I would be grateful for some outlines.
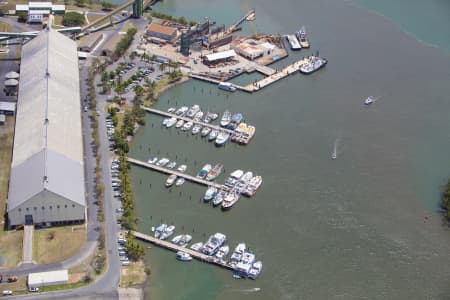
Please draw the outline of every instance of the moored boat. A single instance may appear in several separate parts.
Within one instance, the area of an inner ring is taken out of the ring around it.
[[[216,146],[222,146],[226,144],[230,136],[230,134],[224,131],[221,131],[217,136],[215,142]]]
[[[300,42],[301,47],[305,48],[309,48],[310,46],[310,44],[307,38],[307,34],[306,33],[304,25],[296,34],[296,39],[297,37],[299,44]]]
[[[235,272],[240,275],[244,277],[247,277],[252,266],[255,260],[255,255],[252,253],[248,252],[244,252],[241,259],[236,265],[234,269]]]
[[[176,108],[172,107],[170,107],[167,111],[168,113],[172,113],[176,111]]]
[[[219,133],[219,131],[217,130],[212,130],[208,136],[208,141],[214,141],[217,137]]]
[[[168,163],[169,163],[170,160],[167,158],[161,158],[157,163],[156,161],[156,166],[160,166],[163,167]]]
[[[154,235],[156,238],[160,238],[161,236],[167,228],[167,224],[162,224],[158,226],[155,230]]]
[[[155,164],[158,160],[158,158],[156,157],[152,157],[148,159],[147,163],[150,164]]]
[[[199,178],[204,179],[209,172],[210,172],[212,168],[211,164],[205,164],[202,168],[198,173],[196,177]]]
[[[184,116],[188,110],[189,108],[187,106],[183,106],[181,107],[177,110],[175,112],[176,115],[180,116]]]
[[[262,262],[260,261],[258,261],[253,263],[252,267],[248,273],[248,277],[252,279],[256,279],[258,277],[262,270]]]
[[[174,167],[178,164],[174,161],[170,162],[167,166],[167,168],[171,169],[176,168]]]
[[[191,261],[192,259],[191,255],[187,253],[182,251],[178,251],[176,254],[176,256],[177,260],[178,260],[186,262]]]
[[[235,262],[235,263],[239,262],[242,258],[242,254],[245,252],[246,248],[246,244],[244,243],[239,243],[235,248],[230,258],[230,262]]]
[[[219,259],[222,260],[228,255],[229,251],[229,246],[227,245],[223,245],[225,246],[220,247],[215,256]]]
[[[200,121],[204,114],[202,111],[198,111],[194,116],[193,120],[196,121]]]
[[[190,108],[189,109],[186,114],[186,117],[193,118],[198,111],[199,113],[200,108],[199,105],[196,104],[194,105]]]
[[[239,201],[239,193],[235,192],[229,192],[224,198],[221,206],[223,210],[231,209],[231,207]]]
[[[192,129],[192,133],[193,135],[198,134],[201,130],[202,126],[198,124],[195,124]]]
[[[171,187],[174,183],[177,178],[178,177],[174,174],[170,175],[166,181],[165,186],[167,187]]]
[[[160,237],[161,240],[164,240],[170,237],[175,231],[176,227],[173,225],[171,225],[167,227],[166,228],[162,233]]]
[[[221,82],[218,84],[218,88],[224,90],[233,92],[236,91],[236,88],[232,83],[228,82]]]
[[[168,129],[169,128],[171,127],[177,123],[177,119],[174,117],[173,117],[169,119],[165,125]]]
[[[221,164],[216,164],[208,174],[207,174],[205,179],[209,181],[215,180],[222,172],[223,170],[223,165]]]
[[[212,235],[211,235],[205,244],[203,245],[202,250],[203,253],[211,256],[215,254],[221,246],[225,243],[226,239],[226,235],[225,235],[221,233],[216,233]]]
[[[181,172],[185,172],[187,168],[187,165],[183,165],[185,164],[181,165],[177,168],[177,171]]]
[[[204,198],[203,198],[205,202],[209,202],[210,201],[216,196],[217,192],[217,188],[213,187],[208,187],[208,188],[205,193]]]
[[[324,58],[317,56],[312,55],[304,59],[304,63],[302,65],[299,69],[299,73],[300,72],[307,75],[312,73],[322,68],[326,65],[328,61]]]
[[[183,125],[182,130],[185,131],[189,130],[194,124],[192,121],[188,121],[190,122],[187,122]]]
[[[195,251],[199,251],[203,246],[203,243],[202,242],[198,242],[193,244],[190,246],[191,249]]]
[[[223,115],[221,119],[220,124],[222,127],[226,127],[231,121],[231,119],[232,115],[231,115],[230,111],[226,110]]]
[[[176,186],[180,186],[184,184],[185,180],[185,178],[181,177],[180,177],[176,180],[175,184]]]
[[[180,120],[179,119],[175,125],[176,128],[179,128],[183,126],[185,121],[181,119]]]
[[[201,132],[201,136],[204,137],[208,135],[211,131],[211,128],[210,128],[206,126],[202,128]]]
[[[183,234],[178,244],[179,245],[183,247],[187,246],[190,242],[192,240],[192,236],[188,234]]]
[[[174,237],[171,241],[173,243],[178,244],[180,241],[183,235],[178,235]]]
[[[224,196],[225,198],[226,192],[224,190],[220,190],[216,195],[213,200],[213,206],[217,206],[219,205],[223,202]]]

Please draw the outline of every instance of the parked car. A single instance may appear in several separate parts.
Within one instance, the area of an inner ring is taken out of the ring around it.
[[[39,292],[39,288],[37,287],[29,287],[28,290],[30,292]]]
[[[3,290],[2,295],[4,296],[11,295],[14,293],[10,290]]]

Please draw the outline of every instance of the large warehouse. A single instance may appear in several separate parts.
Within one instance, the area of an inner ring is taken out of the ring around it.
[[[53,225],[71,222],[84,222],[86,213],[85,189],[79,82],[79,75],[76,43],[57,31],[47,29],[42,31],[32,40],[23,46],[20,70],[20,81],[17,108],[13,154],[7,204],[9,227],[24,224],[40,224]]]

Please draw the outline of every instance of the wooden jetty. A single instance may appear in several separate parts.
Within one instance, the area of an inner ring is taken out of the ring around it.
[[[129,162],[136,165],[170,175],[173,174],[195,183],[207,186],[211,186],[216,188],[219,189],[227,189],[226,187],[220,184],[210,181],[205,180],[185,173],[180,172],[176,170],[165,168],[166,167],[157,166],[154,164],[150,164],[136,159],[130,158],[128,156],[127,161]]]
[[[216,84],[218,84],[223,81],[221,81],[207,76],[196,74],[192,74],[192,72],[189,76],[192,78],[208,82]],[[253,88],[249,89],[243,86],[238,85],[233,83],[233,86],[242,91],[251,93],[253,90]]]
[[[255,9],[250,9],[248,12],[232,25],[225,31],[228,32],[232,32],[243,22],[250,16],[253,15],[255,15]]]
[[[134,231],[131,231],[132,235],[136,238],[144,241],[149,242],[159,247],[175,252],[181,251],[187,253],[192,257],[200,261],[210,263],[233,271],[233,267],[229,265],[224,261],[211,256],[206,255],[200,252],[184,247],[177,245],[168,241],[162,240],[149,235]]]
[[[145,111],[163,116],[168,117],[172,117],[178,119],[184,120],[186,122],[193,122],[194,124],[198,124],[204,127],[208,127],[212,129],[213,130],[223,131],[228,133],[232,135],[236,134],[236,132],[232,130],[208,123],[207,123],[200,121],[196,121],[190,118],[186,117],[179,116],[175,114],[147,107],[142,107]]]

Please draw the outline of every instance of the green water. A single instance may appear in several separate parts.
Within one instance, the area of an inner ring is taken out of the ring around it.
[[[224,163],[227,173],[238,168],[255,172],[265,178],[261,190],[251,199],[244,198],[230,211],[225,213],[201,202],[205,188],[190,183],[168,190],[164,186],[166,176],[136,167],[132,168],[141,231],[146,232],[162,221],[175,224],[178,232],[190,232],[197,242],[218,231],[227,234],[230,246],[244,240],[263,262],[264,270],[258,281],[234,280],[229,271],[198,262],[182,263],[176,261],[173,253],[154,248],[148,251],[146,260],[153,272],[145,290],[148,299],[354,299],[448,299],[450,271],[450,234],[437,211],[440,189],[450,174],[450,118],[450,67],[450,58],[445,52],[418,41],[395,23],[350,2],[285,0],[275,2],[248,2],[257,12],[257,21],[244,31],[292,32],[304,24],[309,32],[313,50],[317,49],[330,60],[326,68],[310,76],[294,75],[255,94],[226,93],[207,83],[191,81],[164,94],[155,107],[159,109],[196,103],[212,111],[222,112],[226,109],[243,113],[247,121],[256,126],[256,135],[246,147],[231,144],[219,149],[199,137],[173,129],[161,129],[161,117],[148,114],[146,127],[138,133],[132,144],[131,157],[147,160],[149,156],[166,156],[188,165],[188,173],[194,174],[206,163]],[[157,10],[196,19],[208,16],[228,25],[246,10],[241,1],[207,1],[195,0],[188,2],[164,0]],[[365,107],[361,102],[369,95],[381,97],[373,106]],[[340,137],[337,160],[329,159],[336,137]],[[281,65],[297,59],[309,52],[292,53]],[[444,2],[440,10],[448,8]]]

